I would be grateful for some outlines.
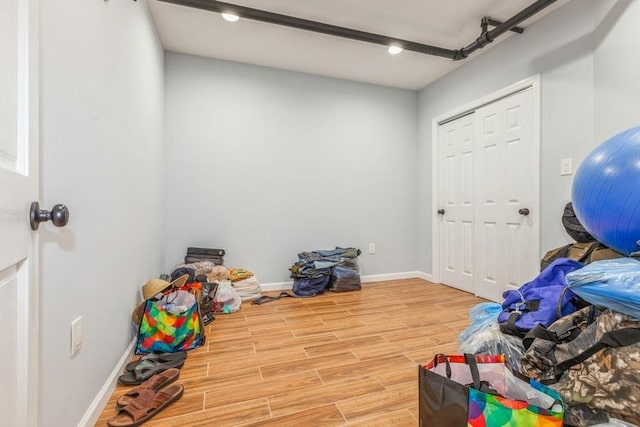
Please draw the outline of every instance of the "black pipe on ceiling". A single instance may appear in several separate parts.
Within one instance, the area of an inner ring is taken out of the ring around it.
[[[499,24],[492,31],[487,31],[485,26],[483,27],[483,31],[479,37],[474,42],[463,48],[456,51],[456,56],[452,59],[457,60],[463,59],[475,51],[494,41],[495,39],[508,31],[512,30],[520,23],[532,16],[536,14],[556,1],[557,0],[538,0],[503,23],[494,22],[489,25]]]
[[[517,25],[537,13],[557,0],[538,0],[503,23],[498,22],[488,17],[483,18],[481,35],[473,42],[467,46],[457,50],[439,47],[377,34],[300,18],[223,2],[215,0],[160,0],[158,1],[220,13],[232,13],[242,18],[244,18],[279,25],[376,44],[387,46],[398,45],[405,50],[457,60],[465,59],[468,55],[492,42],[498,37],[508,31],[523,32]],[[487,25],[497,26],[488,32]]]

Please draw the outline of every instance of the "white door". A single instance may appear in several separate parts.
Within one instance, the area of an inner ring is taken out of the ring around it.
[[[38,310],[38,292],[36,268],[37,239],[29,224],[29,208],[32,201],[38,198],[38,37],[37,0],[0,0],[0,326],[2,330],[2,346],[0,350],[0,427],[33,426],[37,425]]]
[[[441,282],[468,292],[474,292],[473,266],[474,234],[474,145],[475,133],[474,129],[475,115],[472,113],[440,125],[438,130],[439,154],[438,180],[439,184],[437,215],[438,214],[440,242]]]
[[[476,237],[474,251],[477,257],[475,294],[479,296],[502,303],[502,294],[507,285],[518,286],[532,279],[538,273],[538,235],[539,231],[538,192],[539,171],[538,162],[538,144],[534,141],[533,90],[529,88],[482,107],[476,110]]]

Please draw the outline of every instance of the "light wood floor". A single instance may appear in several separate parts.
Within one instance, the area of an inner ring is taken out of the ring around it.
[[[418,279],[408,279],[364,284],[362,291],[326,295],[305,299],[286,298],[262,305],[244,304],[239,312],[229,315],[220,315],[208,326],[206,346],[190,352],[178,382],[184,385],[185,395],[144,425],[185,427],[200,426],[418,426],[417,381],[418,365],[427,362],[437,353],[456,353],[458,333],[469,324],[468,309],[483,300],[464,292]],[[115,401],[129,388],[118,386],[96,425],[105,426],[107,419],[115,414]]]

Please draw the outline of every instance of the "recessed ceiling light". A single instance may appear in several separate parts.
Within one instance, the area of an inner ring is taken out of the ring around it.
[[[229,22],[235,22],[239,20],[239,16],[235,14],[226,12],[221,14],[223,18],[224,19]]]
[[[388,53],[394,55],[401,53],[403,50],[403,48],[397,45],[390,45],[388,48]]]

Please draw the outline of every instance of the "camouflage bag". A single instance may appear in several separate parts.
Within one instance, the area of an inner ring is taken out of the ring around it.
[[[584,412],[585,407],[595,413],[603,411],[607,414],[636,424],[640,423],[640,321],[609,309],[590,306],[560,319],[552,324],[548,329],[537,327],[528,334],[524,340],[526,351],[521,360],[523,372],[535,380],[548,384],[559,393],[568,407],[568,414],[573,409]],[[567,425],[590,425],[579,423]]]

